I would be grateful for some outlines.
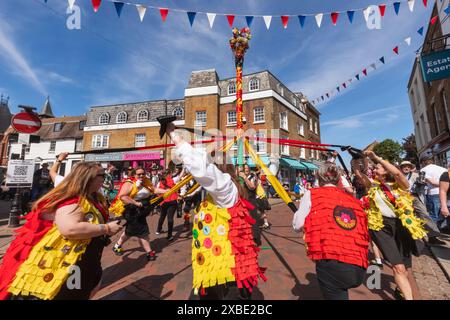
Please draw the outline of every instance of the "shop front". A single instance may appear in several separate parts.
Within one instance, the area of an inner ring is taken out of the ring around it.
[[[120,152],[96,154],[87,154],[84,161],[97,162],[101,163],[104,168],[109,163],[113,164],[117,169],[115,175],[115,179],[120,180],[122,173],[126,171],[127,168],[131,167],[135,168],[139,166],[143,167],[147,172],[151,171],[152,166],[157,165],[161,168],[165,168],[165,162],[162,149],[157,151],[145,152]]]

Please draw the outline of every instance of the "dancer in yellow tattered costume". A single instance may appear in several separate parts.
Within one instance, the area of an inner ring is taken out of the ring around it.
[[[208,192],[208,197],[199,207],[194,216],[192,249],[193,287],[195,293],[200,293],[200,299],[223,299],[229,297],[231,287],[235,286],[239,288],[240,298],[249,299],[253,287],[257,286],[259,277],[265,280],[263,269],[259,267],[257,259],[259,250],[255,245],[252,233],[252,226],[255,222],[248,212],[254,207],[242,197],[244,192],[237,179],[234,165],[221,165],[217,166],[208,159],[206,154],[193,149],[183,138],[174,131],[174,126],[171,122],[167,127],[167,132],[176,146],[175,153],[198,183]]]
[[[0,299],[89,299],[100,283],[102,272],[100,261],[103,249],[107,242],[105,236],[109,236],[119,232],[122,228],[117,221],[106,223],[108,216],[103,197],[96,192],[103,183],[104,171],[98,164],[82,162],[76,165],[68,176],[54,189],[38,201],[32,211],[27,216],[27,221],[24,226],[17,231],[17,236],[8,249],[4,257],[0,271],[1,276],[0,285]],[[67,283],[71,272],[78,278],[71,284]]]
[[[396,296],[405,299],[413,299],[411,287],[408,278],[408,270],[412,265],[412,254],[419,255],[421,242],[416,240],[421,239],[427,234],[423,227],[424,222],[415,216],[412,204],[412,197],[409,193],[409,182],[400,170],[371,151],[366,151],[366,155],[377,164],[374,173],[374,181],[370,180],[360,169],[356,162],[352,161],[353,170],[360,181],[369,189],[366,204],[366,211],[368,215],[368,226],[372,240],[381,251],[385,260],[389,261],[393,267],[395,281],[397,285]]]

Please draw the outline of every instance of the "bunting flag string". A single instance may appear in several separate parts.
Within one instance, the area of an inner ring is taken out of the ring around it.
[[[165,22],[169,11],[187,13],[191,27],[199,13],[207,16],[210,28],[212,28],[217,15],[226,17],[228,23],[232,28],[235,17],[244,17],[249,28],[251,26],[255,18],[262,18],[268,30],[270,28],[272,17],[280,18],[284,29],[287,28],[288,22],[291,17],[297,17],[300,23],[300,27],[304,29],[306,17],[314,17],[318,28],[321,27],[324,15],[329,15],[332,25],[337,26],[340,14],[347,14],[348,19],[350,24],[353,24],[355,12],[361,12],[366,22],[367,22],[372,11],[373,6],[377,7],[381,17],[384,17],[389,7],[392,8],[396,15],[399,15],[400,7],[402,3],[407,3],[410,11],[414,11],[415,0],[403,0],[397,1],[391,4],[386,4],[370,5],[363,8],[349,9],[341,11],[310,13],[285,14],[281,15],[257,15],[209,12],[205,12],[189,10],[169,8],[164,8],[138,3],[133,3],[117,0],[104,0],[114,4],[118,16],[120,18],[124,5],[133,6],[137,8],[140,20],[143,21],[147,9],[152,9],[159,10],[163,22]],[[98,13],[102,0],[91,0],[93,10]],[[69,8],[73,8],[76,0],[67,0]],[[422,0],[424,8],[427,8],[427,0]]]
[[[348,85],[351,84],[353,79],[356,78],[359,82],[361,72],[364,76],[368,76],[369,67],[370,68],[375,71],[378,66],[382,66],[386,63],[385,56],[381,56],[377,61],[369,64],[359,72],[352,78],[344,82],[340,85],[335,87],[337,91],[336,94],[341,93],[343,89],[347,89]],[[325,97],[330,99],[335,91],[334,88],[323,95],[318,96],[325,102]],[[404,42],[405,42],[407,46],[411,46],[412,36],[407,36],[409,37],[404,38]],[[392,50],[394,55],[399,55],[400,51],[399,50],[400,45],[396,45]],[[436,16],[431,18],[429,23],[430,25],[435,24],[439,17]],[[416,32],[421,36],[423,36],[424,26],[421,26]],[[321,102],[319,98],[316,98],[311,100],[312,101],[317,103]]]

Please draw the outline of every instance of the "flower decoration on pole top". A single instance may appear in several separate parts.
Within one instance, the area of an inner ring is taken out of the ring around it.
[[[236,77],[236,115],[237,129],[241,129],[243,126],[242,89],[242,71],[245,53],[249,47],[249,41],[251,37],[250,29],[247,27],[240,30],[236,27],[232,29],[233,36],[229,41],[231,49],[235,57]]]

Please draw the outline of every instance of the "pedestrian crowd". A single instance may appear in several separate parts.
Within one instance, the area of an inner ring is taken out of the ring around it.
[[[265,270],[258,262],[262,229],[270,229],[269,214],[271,207],[268,199],[277,195],[261,167],[253,171],[249,164],[239,166],[216,164],[206,152],[195,149],[178,134],[174,126],[169,124],[166,132],[176,146],[174,151],[180,161],[178,165],[170,163],[166,169],[155,165],[148,171],[139,166],[126,168],[120,175],[119,188],[114,182],[117,170],[112,162],[104,168],[99,163],[79,162],[65,178],[56,173],[68,154],[61,154],[51,169],[44,165],[35,175],[36,187],[32,192],[33,208],[5,255],[0,270],[0,299],[88,299],[94,296],[101,284],[102,270],[100,261],[104,247],[111,243],[110,236],[121,234],[111,248],[117,256],[123,255],[125,242],[132,237],[138,238],[149,262],[157,260],[157,254],[151,245],[151,231],[148,224],[148,215],[159,214],[155,235],[166,234],[167,243],[174,241],[174,222],[176,218],[183,219],[183,232],[190,232],[192,243],[193,292],[202,299],[249,299],[259,280],[266,281]],[[395,294],[398,299],[414,299],[407,273],[412,265],[412,255],[419,255],[424,245],[445,245],[439,238],[449,227],[449,169],[434,165],[431,159],[424,160],[420,171],[410,161],[404,161],[397,167],[369,150],[351,162],[351,175],[335,164],[337,153],[333,153],[315,176],[299,174],[292,191],[285,185],[285,189],[299,207],[293,217],[293,230],[302,232],[308,257],[315,262],[318,282],[325,299],[348,300],[348,290],[362,285],[369,264],[382,268],[384,263],[389,263],[393,270],[396,285]],[[82,281],[79,289],[71,288],[67,278],[74,266],[79,268]],[[193,177],[186,183],[188,175]]]

